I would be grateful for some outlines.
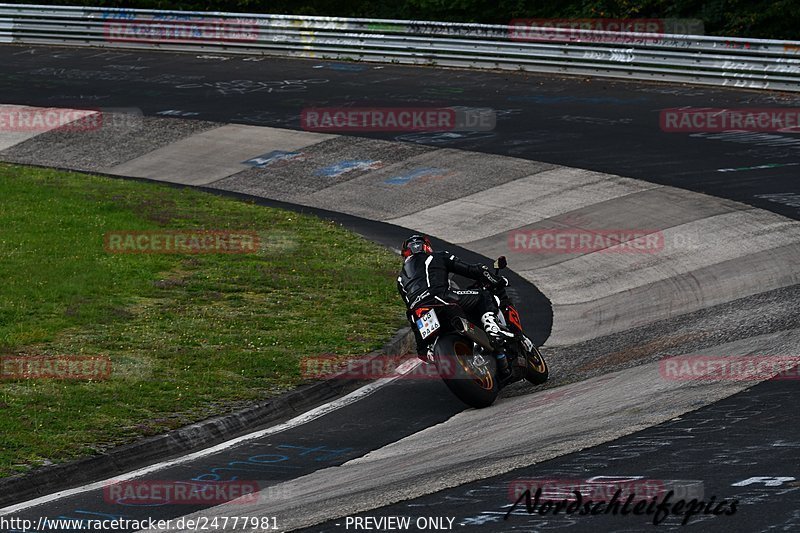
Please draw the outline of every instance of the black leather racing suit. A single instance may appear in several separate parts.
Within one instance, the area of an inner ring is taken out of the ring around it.
[[[411,312],[416,308],[427,304],[440,303],[457,303],[473,323],[480,324],[480,317],[487,312],[497,313],[498,309],[493,296],[485,290],[454,290],[450,288],[449,273],[455,273],[471,279],[485,281],[492,285],[498,286],[504,283],[483,265],[465,263],[449,252],[435,252],[431,254],[421,253],[413,254],[407,258],[397,279],[398,289],[407,307],[409,320],[416,339],[418,356],[425,353],[425,344],[414,324]]]

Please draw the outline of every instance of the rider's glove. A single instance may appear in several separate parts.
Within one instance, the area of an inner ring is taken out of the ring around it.
[[[482,270],[481,275],[484,281],[485,281],[494,288],[498,288],[507,286],[508,282],[506,278],[501,276],[497,276],[493,274],[489,271],[488,267],[482,265]]]

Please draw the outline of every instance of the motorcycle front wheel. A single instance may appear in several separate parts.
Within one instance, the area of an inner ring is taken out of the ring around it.
[[[525,351],[526,365],[525,379],[535,385],[539,385],[545,383],[549,376],[549,368],[546,361],[539,350],[534,344],[531,351]]]

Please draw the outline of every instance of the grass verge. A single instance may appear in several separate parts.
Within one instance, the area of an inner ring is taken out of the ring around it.
[[[68,460],[175,428],[290,389],[300,382],[300,358],[322,354],[360,355],[377,348],[403,323],[403,310],[393,282],[400,262],[390,252],[333,224],[313,217],[224,198],[194,190],[66,172],[0,164],[0,357],[109,357],[112,369],[107,379],[85,380],[43,379],[0,379],[0,477],[22,472],[39,465]],[[256,230],[262,242],[256,254],[112,254],[103,248],[106,231],[141,231],[167,229]]]

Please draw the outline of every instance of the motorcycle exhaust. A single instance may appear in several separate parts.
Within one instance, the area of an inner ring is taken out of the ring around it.
[[[462,334],[492,353],[494,349],[487,335],[483,329],[477,327],[467,320],[462,317],[455,317],[452,322],[453,327],[458,333]]]

